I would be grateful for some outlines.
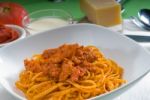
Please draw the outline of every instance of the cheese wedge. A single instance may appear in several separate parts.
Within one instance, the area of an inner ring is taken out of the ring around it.
[[[118,3],[114,0],[80,0],[80,6],[81,10],[85,13],[89,21],[91,21],[93,23],[98,24],[104,26],[109,26],[107,27],[111,26],[118,25],[122,23],[121,12],[121,7],[119,3]]]

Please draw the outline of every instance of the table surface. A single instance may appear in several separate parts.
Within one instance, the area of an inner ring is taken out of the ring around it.
[[[46,9],[62,9],[67,11],[71,13],[75,19],[75,20],[79,20],[84,17],[84,14],[81,12],[79,4],[79,0],[64,0],[64,2],[56,3],[52,2],[48,0],[0,0],[0,2],[7,1],[17,2],[21,4],[26,8],[29,13],[30,13],[37,10]],[[150,0],[126,0],[126,1],[123,6],[124,6],[125,10],[126,11],[122,14],[123,18],[129,18],[131,16],[137,16],[137,11],[138,13],[139,9],[144,8],[150,8]]]

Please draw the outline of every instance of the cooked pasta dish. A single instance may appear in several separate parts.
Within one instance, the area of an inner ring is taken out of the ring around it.
[[[99,49],[93,46],[82,46],[78,44],[64,44],[64,45],[57,47],[59,48],[54,48],[45,50],[40,54],[32,55],[34,56],[29,59],[25,59],[24,62],[25,69],[20,73],[19,78],[16,82],[16,87],[22,91],[25,95],[28,100],[84,100],[108,92],[117,88],[126,82],[122,77],[123,73],[123,69],[115,62],[112,60],[105,57],[99,50]]]

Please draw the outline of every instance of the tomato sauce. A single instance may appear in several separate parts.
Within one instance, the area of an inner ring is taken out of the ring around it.
[[[60,82],[68,80],[74,81],[78,81],[79,80],[88,72],[96,72],[97,69],[95,68],[96,66],[92,63],[95,61],[97,61],[99,55],[100,57],[101,55],[97,53],[99,52],[97,48],[95,47],[87,47],[81,46],[77,44],[71,44],[69,45],[65,44],[57,48],[50,49],[44,50],[44,51],[39,57],[41,58],[36,58],[36,56],[35,55],[35,59],[26,59],[25,58],[24,63],[26,70],[36,73],[42,72],[46,75],[47,75],[56,81],[60,81]]]
[[[15,40],[19,37],[19,33],[15,30],[9,27],[5,26],[1,24],[0,25],[0,44],[3,43],[11,42],[11,41]]]

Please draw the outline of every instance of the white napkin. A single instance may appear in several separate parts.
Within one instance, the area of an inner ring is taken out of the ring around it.
[[[144,30],[146,29],[141,28],[134,24],[131,20],[127,19],[126,18],[123,22],[123,34],[128,35],[138,35],[142,36],[142,35],[146,36],[150,36],[150,31]],[[145,47],[150,50],[150,42],[141,42],[143,43],[138,43],[141,45]]]
[[[128,31],[133,32],[148,32],[148,31],[144,29],[139,27],[133,23],[130,19],[125,19],[124,21],[123,19],[123,24],[124,32]]]

